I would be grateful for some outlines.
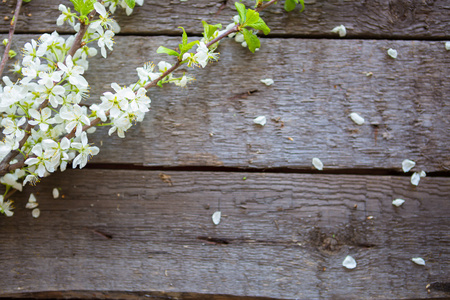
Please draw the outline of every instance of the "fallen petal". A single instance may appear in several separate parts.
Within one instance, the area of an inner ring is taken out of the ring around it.
[[[402,205],[405,201],[406,200],[400,199],[396,199],[392,201],[392,203],[393,205],[398,207]]]
[[[38,218],[40,216],[40,212],[39,208],[35,208],[34,210],[33,208],[32,215],[34,218]]]
[[[415,263],[419,265],[423,265],[424,267],[425,263],[424,259],[420,258],[421,257],[418,257],[410,259]]]
[[[421,178],[422,177],[426,177],[426,172],[422,170],[419,174]]]
[[[256,124],[263,126],[266,124],[266,117],[264,116],[259,116],[257,117],[252,121]]]
[[[37,207],[38,205],[38,203],[34,202],[29,202],[26,204],[26,208],[29,209],[33,209]]]
[[[398,54],[396,50],[391,48],[387,50],[387,52],[389,56],[395,59],[397,58]]]
[[[357,264],[354,258],[348,255],[344,260],[342,264],[342,265],[348,269],[354,269],[357,265]]]
[[[352,113],[349,115],[350,117],[353,121],[354,122],[358,125],[360,125],[364,124],[365,121],[364,118],[359,115],[360,114],[354,113]]]
[[[402,168],[405,173],[409,171],[414,167],[416,163],[414,161],[407,159],[405,159],[402,163]]]
[[[219,211],[215,211],[217,212],[214,212],[212,216],[212,220],[215,225],[218,225],[220,223],[221,217],[221,212]]]
[[[59,196],[59,190],[57,188],[53,188],[52,193],[54,199],[57,199]]]
[[[450,42],[445,42],[445,48],[446,50],[450,50]]]
[[[30,193],[29,199],[28,202],[31,203],[35,203],[36,202],[36,198],[33,193]]]
[[[415,185],[416,186],[418,185],[421,177],[419,173],[416,172],[415,171],[411,177],[411,184]]]
[[[274,82],[272,79],[268,78],[269,79],[261,79],[260,81],[268,86],[272,85]]]
[[[323,164],[319,158],[313,158],[312,161],[312,165],[318,170],[323,170]]]

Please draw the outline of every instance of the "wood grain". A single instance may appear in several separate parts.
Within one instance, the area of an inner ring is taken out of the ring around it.
[[[407,158],[417,162],[417,170],[434,171],[447,171],[450,167],[450,118],[450,106],[446,98],[450,93],[450,57],[441,42],[427,41],[276,39],[264,39],[262,49],[254,55],[229,39],[220,46],[221,60],[203,69],[183,69],[198,79],[186,89],[170,86],[152,89],[149,94],[152,100],[152,108],[145,121],[127,132],[125,139],[107,137],[107,127],[98,131],[92,141],[101,146],[101,153],[92,161],[102,163],[127,163],[149,166],[210,166],[311,169],[311,159],[316,156],[323,160],[325,170],[348,169],[387,169],[401,171],[401,162]],[[117,81],[120,85],[129,84],[137,79],[135,68],[150,60],[169,59],[154,52],[160,44],[175,48],[178,38],[156,37],[116,37],[116,46],[106,63],[102,58],[93,58],[86,78],[90,82],[93,101],[104,91],[110,90],[109,83]],[[367,121],[361,126],[354,124],[348,115],[352,112],[358,112]],[[264,114],[269,122],[263,127],[253,124],[253,118]],[[399,55],[395,61],[385,53],[389,47],[398,49]],[[268,87],[259,81],[264,78],[274,78],[275,84]],[[29,38],[21,35],[16,41],[17,49]]]
[[[214,294],[218,295],[271,297],[291,299],[367,299],[444,297],[450,291],[425,290],[427,283],[447,283],[450,270],[449,207],[450,180],[446,178],[425,178],[419,187],[412,187],[406,177],[251,173],[197,172],[163,172],[172,179],[173,186],[161,180],[160,172],[146,171],[83,170],[71,171],[46,179],[35,188],[30,188],[15,197],[15,217],[0,219],[0,266],[1,296],[45,291],[64,292],[73,291],[112,292],[116,291]],[[42,215],[34,220],[30,211],[23,208],[29,192],[35,192]],[[341,264],[346,255],[352,255],[358,263],[356,270],[346,270]],[[219,226],[212,225],[211,215],[220,206],[223,216]],[[64,198],[52,199],[52,187],[60,187]],[[410,261],[412,257],[424,257],[427,266],[419,266]],[[407,200],[402,207],[396,208],[391,203],[396,197]]]
[[[264,18],[272,30],[272,35],[322,37],[337,38],[337,34],[331,33],[331,29],[342,24],[347,27],[348,37],[352,38],[441,39],[448,39],[450,32],[448,26],[448,2],[444,0],[382,0],[360,1],[326,0],[328,1],[311,0],[306,2],[306,9],[302,14],[296,10],[287,14],[282,7],[282,2],[275,6],[269,8],[263,12]],[[201,19],[214,24],[218,23],[229,24],[232,16],[238,14],[234,8],[234,1],[211,0],[179,1],[151,1],[147,0],[143,7],[137,7],[131,17],[127,17],[123,11],[118,12],[116,18],[122,26],[122,34],[180,34],[178,26],[182,26],[190,33],[199,35],[202,31]],[[55,30],[55,25],[59,12],[57,8],[61,1],[53,0],[33,1],[24,5],[23,11],[18,24],[18,32],[51,32]],[[8,0],[0,4],[0,32],[6,32],[8,23],[3,17],[10,16],[16,1]],[[61,31],[70,32],[70,27],[63,27]],[[64,0],[65,5],[72,6],[69,1]],[[247,5],[251,5],[255,1],[245,1]]]

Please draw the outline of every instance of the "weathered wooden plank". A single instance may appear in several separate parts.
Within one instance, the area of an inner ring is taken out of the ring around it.
[[[388,0],[354,1],[333,0],[323,1],[312,0],[307,2],[306,9],[302,14],[297,11],[286,13],[282,8],[282,2],[275,6],[268,9],[263,14],[274,34],[305,36],[338,37],[330,32],[333,27],[343,24],[348,28],[348,37],[383,38],[389,37],[402,38],[414,38],[418,39],[431,38],[448,39],[450,32],[447,25],[449,8],[447,0]],[[132,18],[126,17],[123,12],[118,13],[117,19],[122,25],[122,33],[157,34],[179,34],[178,26],[183,26],[188,32],[198,34],[202,32],[201,20],[213,23],[229,24],[231,16],[237,14],[234,8],[234,1],[221,1],[197,0],[184,2],[178,1],[146,1],[143,7],[138,7],[135,11]],[[32,1],[24,5],[23,12],[19,20],[18,27],[19,32],[46,32],[55,30],[55,23],[59,13],[57,6],[62,1],[50,0],[48,1]],[[4,16],[10,16],[15,4],[14,0],[9,0],[0,4],[0,32],[6,32],[8,23]],[[68,0],[62,2],[70,6]],[[245,1],[250,5],[255,1]]]
[[[413,188],[406,177],[251,173],[167,172],[172,184],[161,180],[159,171],[72,170],[46,179],[36,187],[15,196],[15,217],[0,219],[0,266],[1,296],[17,293],[52,291],[111,291],[221,294],[237,296],[258,296],[297,299],[385,299],[443,297],[449,293],[432,289],[429,294],[425,288],[430,283],[446,284],[450,270],[449,206],[450,182],[449,178],[425,178],[419,187]],[[32,191],[36,193],[42,215],[34,220],[29,210],[24,209],[27,195]],[[340,265],[346,255],[352,255],[358,262],[357,269],[347,270]],[[219,226],[212,225],[211,216],[220,204],[223,217]],[[63,199],[52,199],[51,194],[52,187],[61,187]],[[402,207],[396,208],[390,203],[395,197],[407,200]],[[411,262],[412,256],[426,259],[426,267]]]
[[[310,168],[312,157],[321,157],[326,169],[379,168],[400,170],[402,161],[407,158],[418,162],[418,168],[427,171],[449,170],[450,164],[450,118],[450,106],[445,97],[450,94],[450,56],[441,42],[400,41],[273,39],[265,39],[260,52],[254,55],[232,41],[225,41],[220,48],[221,60],[204,69],[187,69],[198,79],[186,89],[170,86],[151,90],[152,109],[145,121],[128,132],[126,139],[108,138],[107,129],[99,130],[94,141],[103,148],[93,162],[112,163],[129,163],[152,166],[184,166],[188,165],[266,168],[284,167],[293,168]],[[102,58],[93,59],[87,79],[92,83],[91,94],[95,97],[109,89],[109,82],[117,81],[121,84],[128,84],[137,79],[135,68],[149,60],[165,58],[154,53],[159,44],[174,48],[179,39],[162,37],[116,37],[116,48],[105,64]],[[363,126],[355,125],[347,115],[356,111],[367,120]],[[264,127],[253,124],[252,119],[263,114],[269,119]],[[385,53],[390,46],[400,52],[395,61]],[[266,87],[259,79],[272,77],[276,84]],[[15,45],[23,44],[26,37],[20,37]]]

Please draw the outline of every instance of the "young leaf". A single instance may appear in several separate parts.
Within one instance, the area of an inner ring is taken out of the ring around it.
[[[296,5],[300,3],[302,7],[300,11],[301,12],[305,9],[304,0],[286,0],[284,6],[285,10],[289,12],[295,9]]]
[[[253,17],[252,16],[252,22],[253,23],[249,22],[249,18],[247,17],[247,20],[246,25],[255,29],[263,31],[263,32],[266,36],[270,31],[270,29],[263,20],[264,19],[260,18],[258,13],[255,14],[258,14],[258,18],[256,19]],[[254,19],[255,19],[254,22],[253,19]],[[248,13],[247,15],[248,16]]]
[[[184,28],[180,26],[180,27],[177,28],[181,28],[183,30],[182,39],[182,45],[186,45],[188,41],[188,38],[186,32]]]
[[[240,22],[241,25],[245,23],[246,19],[245,21],[246,12],[245,5],[241,3],[237,2],[235,2],[235,6],[239,14]]]
[[[125,2],[127,5],[128,6],[132,9],[135,7],[135,0],[125,0]]]
[[[185,45],[181,45],[180,43],[179,47],[180,45],[180,56],[185,53],[189,51],[193,46],[199,43],[198,41],[194,41],[192,42],[191,42]]]
[[[94,11],[94,3],[98,2],[95,0],[70,0],[74,5],[75,10],[79,12],[81,16],[82,15],[87,16],[93,9]]]
[[[166,54],[178,57],[180,54],[177,52],[171,49],[161,46],[157,49],[157,53],[166,53]]]
[[[222,26],[221,24],[211,25],[204,21],[202,21],[202,23],[204,27],[204,33],[203,33],[205,38],[208,39],[213,36],[216,31],[217,30],[222,28]]]
[[[260,48],[260,41],[258,37],[250,31],[244,28],[242,28],[241,31],[248,46],[249,50],[253,53],[255,52],[255,49]]]

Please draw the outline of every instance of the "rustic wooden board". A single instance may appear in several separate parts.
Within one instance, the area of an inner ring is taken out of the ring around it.
[[[286,13],[282,8],[283,0],[277,6],[271,7],[263,13],[274,35],[329,37],[338,37],[330,32],[333,27],[343,24],[348,28],[348,37],[367,38],[385,38],[448,39],[450,32],[448,25],[448,2],[444,0],[387,0],[353,1],[333,0],[323,1],[311,0],[306,2],[306,9],[302,14],[297,11]],[[143,7],[139,7],[135,10],[132,18],[126,17],[123,12],[118,13],[117,18],[122,25],[122,34],[179,34],[178,26],[182,26],[191,33],[199,34],[202,30],[201,19],[211,23],[219,23],[228,24],[232,16],[237,14],[234,8],[234,1],[218,1],[200,0],[182,2],[178,1],[151,1],[147,0]],[[50,32],[55,30],[55,23],[59,13],[57,6],[62,1],[48,0],[46,1],[32,1],[24,5],[23,12],[19,20],[18,27],[19,32]],[[4,16],[10,16],[15,4],[14,0],[8,0],[0,3],[0,32],[6,32],[8,23]],[[249,5],[255,1],[245,1]],[[70,5],[68,0],[62,2]],[[69,28],[65,27],[66,33]]]
[[[450,180],[446,178],[428,178],[417,188],[413,188],[405,177],[295,174],[200,172],[166,172],[172,183],[162,180],[158,171],[73,170],[46,179],[36,187],[14,197],[16,208],[14,218],[0,218],[0,266],[1,296],[16,295],[32,292],[58,291],[191,293],[242,296],[258,296],[297,299],[386,299],[444,297],[450,293],[433,289],[428,293],[425,285],[446,286],[450,270],[449,206]],[[34,220],[29,210],[23,208],[30,191],[37,193],[42,215]],[[359,263],[355,270],[346,270],[341,264],[346,255],[352,255]],[[212,225],[211,216],[220,204],[223,217],[219,226]],[[52,187],[60,187],[64,199],[52,199],[51,194]],[[392,207],[391,200],[402,197],[407,202],[400,208]],[[410,259],[418,256],[426,259],[426,267],[415,265]]]
[[[186,89],[170,86],[151,90],[152,109],[145,121],[128,132],[126,140],[107,136],[107,128],[100,130],[92,141],[102,146],[100,155],[93,162],[110,163],[128,163],[150,166],[212,166],[310,169],[312,157],[321,157],[326,169],[382,169],[401,170],[401,162],[407,158],[417,161],[419,169],[427,171],[444,171],[450,169],[450,118],[450,106],[446,98],[450,93],[450,52],[446,51],[442,42],[425,41],[348,40],[265,39],[261,50],[255,56],[231,40],[223,42],[220,49],[221,60],[204,69],[186,70],[198,79]],[[119,84],[129,84],[137,79],[135,68],[150,60],[167,59],[154,53],[159,44],[174,48],[179,39],[163,37],[116,37],[116,48],[106,63],[102,58],[93,59],[87,79],[91,84],[91,93],[96,100],[102,92],[109,90],[109,83],[117,80]],[[367,120],[363,126],[355,125],[347,115],[356,111]],[[254,125],[252,119],[263,114],[269,119],[265,127]],[[385,53],[390,47],[398,49],[399,55],[395,61]],[[259,79],[272,77],[276,84],[266,87]],[[17,50],[27,37],[21,36],[16,39]],[[366,72],[372,72],[373,76],[366,76]]]

